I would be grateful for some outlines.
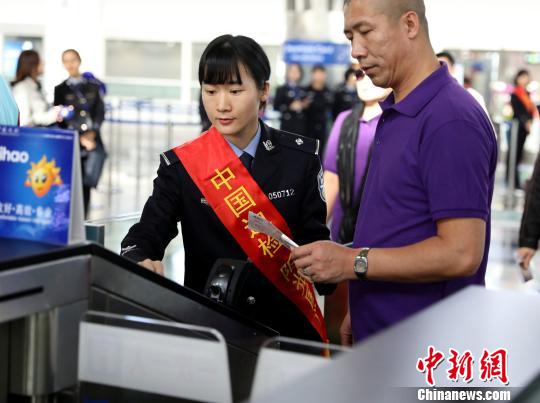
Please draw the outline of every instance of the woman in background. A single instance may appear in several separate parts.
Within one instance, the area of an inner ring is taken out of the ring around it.
[[[382,112],[378,102],[386,98],[391,90],[377,87],[373,84],[370,78],[364,75],[361,69],[356,70],[357,78],[357,93],[361,103],[351,110],[343,112],[338,116],[331,131],[323,165],[328,217],[331,221],[331,238],[336,242],[344,244],[352,242],[360,201],[362,189],[369,161],[369,152],[380,116]]]
[[[362,194],[368,170],[370,149],[373,141],[377,125],[382,111],[378,103],[389,95],[390,90],[376,87],[368,76],[364,75],[359,67],[355,70],[357,95],[359,102],[355,107],[338,115],[330,134],[323,165],[325,189],[327,204],[327,216],[330,223],[332,240],[344,244],[352,242]],[[346,327],[339,328],[348,312],[348,287],[346,282],[338,285],[336,292],[325,299],[325,318],[331,342],[347,344]]]
[[[83,198],[85,215],[88,215],[91,188],[97,186],[105,158],[105,151],[100,135],[100,129],[104,120],[105,112],[104,103],[101,96],[99,84],[82,76],[80,72],[81,57],[75,49],[68,49],[62,53],[62,62],[70,77],[54,88],[54,105],[70,105],[74,112],[61,123],[62,127],[78,131],[81,148],[81,154],[83,170]]]
[[[274,100],[273,108],[281,113],[280,124],[280,129],[288,132],[302,135],[306,135],[306,123],[305,110],[307,106],[306,99],[306,94],[304,90],[300,85],[303,75],[302,67],[298,64],[292,64],[287,66],[286,77],[286,83],[277,88]]]
[[[51,108],[47,102],[41,88],[38,78],[43,72],[43,66],[40,60],[39,54],[33,50],[24,50],[20,55],[17,64],[16,75],[15,79],[12,83],[12,93],[19,110],[21,126],[48,126],[61,121],[62,119],[60,114],[61,106]]]
[[[533,103],[527,90],[527,87],[530,82],[530,73],[526,70],[519,70],[514,79],[514,89],[511,95],[511,104],[513,111],[514,119],[518,121],[516,156],[513,168],[515,169],[514,181],[515,188],[521,188],[517,167],[521,162],[526,138],[530,132],[533,119],[538,117],[538,111],[535,104]],[[508,183],[510,168],[510,152],[507,155],[507,163],[506,180]]]

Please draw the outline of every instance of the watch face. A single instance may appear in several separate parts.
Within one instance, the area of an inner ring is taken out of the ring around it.
[[[354,270],[357,275],[357,276],[361,276],[365,274],[367,270],[367,262],[365,257],[357,256],[354,266]]]
[[[364,274],[367,270],[367,259],[364,257],[362,257],[360,261],[360,269]]]

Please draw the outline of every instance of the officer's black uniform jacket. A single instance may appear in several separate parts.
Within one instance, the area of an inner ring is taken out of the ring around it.
[[[287,84],[277,87],[273,105],[275,110],[279,111],[281,113],[280,124],[280,129],[289,132],[302,135],[306,135],[306,117],[304,111],[297,112],[291,109],[290,106],[295,100],[300,100],[305,99],[306,95],[304,89],[300,87],[296,88],[297,95],[294,89]]]
[[[307,98],[311,100],[311,102],[305,111],[306,121],[306,132],[309,136],[319,140],[321,145],[321,151],[324,151],[325,144],[327,139],[327,135],[329,119],[329,115],[333,104],[333,94],[326,86],[321,90],[316,90],[311,85],[306,88]]]
[[[62,83],[55,87],[54,94],[54,105],[74,106],[74,113],[73,117],[60,123],[61,127],[75,130],[82,132],[89,130],[94,130],[99,135],[100,129],[105,116],[105,108],[103,100],[100,94],[98,84],[83,79],[80,85],[78,86],[79,94],[68,84],[68,80],[63,81]],[[81,125],[87,124],[86,129]]]
[[[247,256],[210,207],[174,152],[170,150],[162,154],[157,177],[154,181],[153,193],[144,207],[140,222],[131,228],[122,243],[122,255],[138,262],[145,259],[162,260],[167,244],[178,234],[177,223],[180,220],[185,250],[185,278],[184,285],[202,293],[212,266],[217,258],[247,259]],[[329,239],[329,232],[325,224],[326,206],[322,196],[322,171],[318,153],[318,141],[270,128],[261,121],[261,137],[252,166],[252,176],[281,214],[291,230],[293,239],[300,244]],[[250,294],[256,298],[255,307],[245,312],[259,321],[290,337],[318,339],[317,334],[297,308],[270,283],[255,267],[251,265],[249,280]],[[318,286],[321,293],[332,291],[333,287],[326,288]]]

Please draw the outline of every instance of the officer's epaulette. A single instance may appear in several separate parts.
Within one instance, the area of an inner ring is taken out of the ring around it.
[[[320,145],[319,140],[288,132],[284,131],[279,131],[278,141],[282,145],[286,147],[306,152],[311,154],[318,155]]]
[[[175,152],[172,149],[165,152],[161,153],[161,157],[167,166],[169,166],[179,162],[179,159]]]

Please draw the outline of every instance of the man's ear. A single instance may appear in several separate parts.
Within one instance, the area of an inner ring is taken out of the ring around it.
[[[412,11],[409,11],[401,16],[401,21],[409,39],[413,39],[417,37],[421,29],[420,24],[419,18],[416,12]]]

